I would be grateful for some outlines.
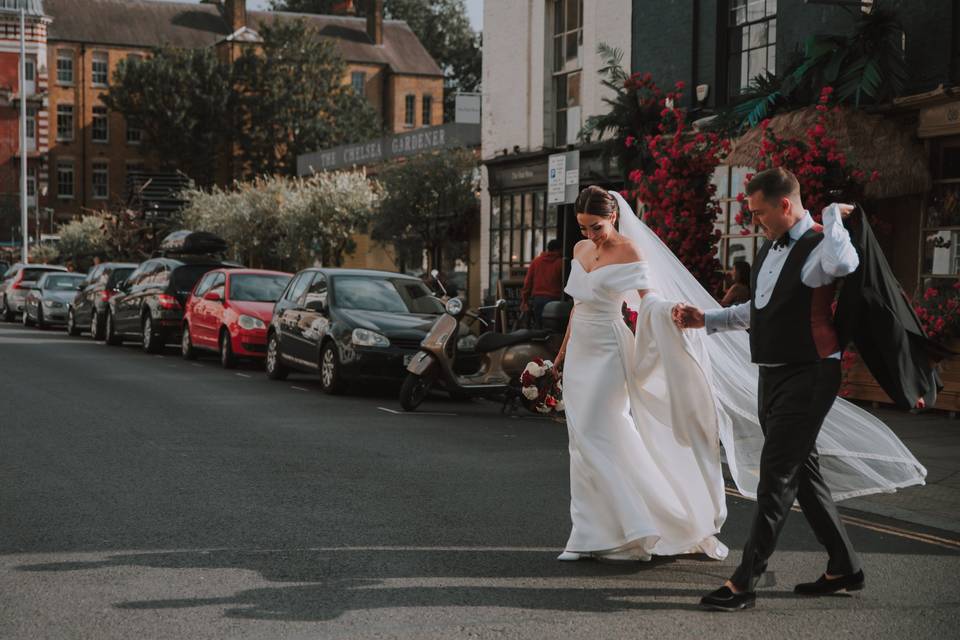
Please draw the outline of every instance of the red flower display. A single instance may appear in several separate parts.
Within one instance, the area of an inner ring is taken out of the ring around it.
[[[915,300],[913,305],[922,326],[928,337],[935,340],[943,340],[951,338],[960,337],[960,279],[949,283],[943,283],[926,289],[921,299]]]
[[[716,134],[695,132],[687,125],[684,111],[677,106],[681,103],[684,83],[678,82],[674,91],[665,93],[654,83],[650,74],[634,73],[629,80],[629,88],[635,92],[639,104],[659,106],[660,122],[655,134],[641,134],[651,157],[649,168],[631,170],[627,179],[635,186],[631,194],[643,205],[645,222],[665,243],[708,291],[719,291],[721,266],[716,257],[716,241],[720,235],[713,225],[720,211],[710,177],[729,148],[729,142]]]

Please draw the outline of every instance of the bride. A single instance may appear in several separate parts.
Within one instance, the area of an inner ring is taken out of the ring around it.
[[[705,309],[719,306],[652,231],[640,221],[620,194],[594,186],[583,189],[576,202],[577,223],[585,239],[576,245],[566,291],[576,302],[556,362],[562,373],[569,440],[572,531],[560,560],[570,561],[588,557],[614,561],[649,560],[651,556],[701,552],[716,560],[725,558],[729,549],[716,538],[726,517],[722,456],[741,494],[755,498],[763,437],[756,414],[757,367],[750,363],[748,339],[744,333],[681,332],[672,322],[672,300],[684,300]],[[923,483],[926,471],[883,423],[850,403],[837,400],[818,437],[822,472],[836,500]],[[625,302],[638,310],[635,335],[623,320],[621,305]]]

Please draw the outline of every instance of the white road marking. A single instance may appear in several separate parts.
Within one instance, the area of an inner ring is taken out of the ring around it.
[[[251,376],[247,374],[241,373],[236,373],[237,376],[245,378],[250,378]]]
[[[422,412],[418,411],[414,412],[407,412],[399,411],[383,407],[376,407],[380,410],[391,414],[398,415],[423,416],[457,416],[460,414],[443,412]]]
[[[301,391],[308,391],[310,390],[302,387],[291,385],[291,389],[293,389]]]

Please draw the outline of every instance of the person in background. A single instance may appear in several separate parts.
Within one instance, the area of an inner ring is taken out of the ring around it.
[[[542,328],[542,314],[544,306],[549,302],[563,299],[563,262],[560,250],[560,243],[558,239],[551,239],[547,244],[546,250],[534,259],[528,268],[521,294],[521,310],[532,314],[536,328]]]
[[[742,303],[747,302],[751,299],[750,283],[750,273],[751,267],[746,261],[738,260],[734,264],[729,273],[733,283],[724,291],[724,295],[720,303],[722,307],[727,307]]]

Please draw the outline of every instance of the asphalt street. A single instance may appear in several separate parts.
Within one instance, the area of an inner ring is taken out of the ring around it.
[[[752,503],[730,494],[729,517],[720,537],[734,550],[724,563],[697,557],[661,558],[637,565],[555,562],[569,532],[566,432],[562,424],[533,416],[503,416],[493,404],[429,399],[418,414],[399,414],[395,387],[360,388],[354,396],[326,397],[309,375],[272,383],[252,364],[224,371],[214,358],[185,362],[173,348],[151,357],[132,344],[111,348],[82,337],[0,323],[0,637],[6,640],[60,638],[130,639],[283,638],[833,638],[955,638],[960,617],[960,542],[957,535],[857,512],[845,511],[854,544],[864,556],[868,588],[860,595],[805,600],[792,594],[793,583],[817,578],[826,559],[800,513],[792,514],[771,565],[777,583],[759,590],[757,609],[731,615],[698,611],[697,599],[731,573],[739,556]]]

